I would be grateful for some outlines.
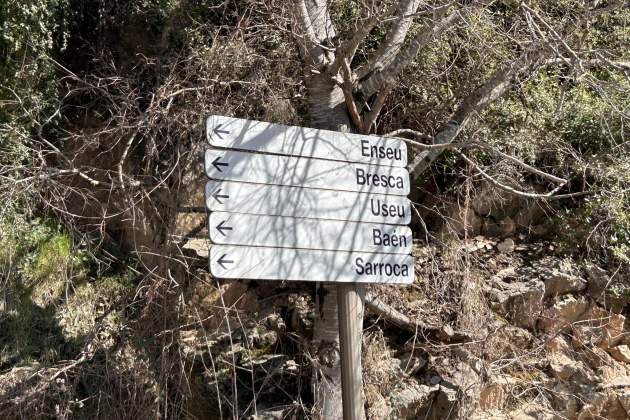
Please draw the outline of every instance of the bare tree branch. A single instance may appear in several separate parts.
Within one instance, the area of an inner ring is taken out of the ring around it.
[[[353,93],[354,84],[353,81],[353,75],[348,61],[344,59],[342,66],[343,82],[341,86],[343,93],[347,109],[353,124],[360,132],[364,133],[364,123],[359,111],[354,100]]]
[[[529,74],[538,68],[545,51],[539,43],[531,47],[515,60],[493,74],[488,81],[476,89],[464,99],[450,120],[437,134],[434,140],[434,144],[445,144],[453,142],[472,115],[480,113],[489,104],[502,96],[511,86],[514,80],[522,73]],[[423,173],[437,157],[441,154],[443,150],[436,150],[421,153],[417,155],[409,166],[414,176],[417,177]]]
[[[422,143],[412,140],[404,138],[393,136],[388,135],[385,137],[389,137],[396,138],[402,140],[411,145],[415,149],[427,151],[428,150],[438,150],[442,151],[447,149],[451,149],[460,147],[460,145],[455,143],[456,142],[444,144],[426,144]],[[433,137],[428,136],[427,139],[433,141]]]
[[[623,8],[630,8],[630,1],[624,0],[617,0],[615,1],[611,1],[608,5],[594,9],[593,9],[586,13],[585,17],[588,19],[592,19],[597,17],[605,13]]]
[[[626,73],[630,73],[630,62],[626,61],[613,61],[601,58],[593,58],[591,59],[580,59],[581,64],[586,67],[609,67]],[[552,58],[544,61],[544,65],[555,65],[559,64],[566,63],[566,60],[562,58]]]
[[[439,340],[447,342],[464,342],[471,341],[472,337],[466,333],[453,331],[453,329],[447,325],[441,326],[426,324],[420,321],[414,320],[382,301],[372,293],[368,292],[365,297],[365,304],[367,309],[391,323],[405,330],[416,333],[420,332],[425,333],[434,333]]]
[[[413,140],[397,137],[396,134],[410,134],[428,140],[433,140],[433,137],[425,135],[416,131],[408,129],[399,129],[386,135],[386,137],[392,137],[397,138],[409,144],[414,148],[426,151],[442,151],[448,149],[455,149],[465,147],[468,149],[479,149],[486,150],[514,163],[527,171],[540,177],[563,185],[569,182],[564,179],[543,171],[528,164],[513,156],[502,152],[486,143],[480,141],[476,141],[464,144],[454,142],[443,144],[435,144],[427,145]]]
[[[369,69],[367,78],[360,81],[359,88],[366,96],[371,96],[386,82],[392,83],[399,74],[410,64],[420,51],[424,48],[439,35],[448,29],[452,27],[463,18],[464,13],[463,9],[455,11],[437,22],[428,23],[423,26],[418,34],[405,49],[399,52],[389,63],[385,68],[377,68]],[[445,13],[446,8],[439,10],[436,18],[440,18]]]
[[[437,134],[434,140],[434,144],[444,144],[452,142],[463,128],[470,117],[483,111],[487,105],[498,99],[509,89],[520,74],[531,74],[542,65],[549,63],[548,55],[550,50],[544,48],[541,43],[531,45],[515,60],[496,72],[482,85],[465,98],[449,121]],[[410,170],[415,178],[419,176],[428,169],[431,163],[446,149],[421,152],[417,155],[409,166]],[[610,5],[602,8],[592,10],[585,14],[578,22],[574,22],[573,27],[600,15],[605,12],[627,7],[630,2],[617,1]]]
[[[478,165],[461,152],[456,153],[477,170],[479,174],[490,182],[491,184],[500,189],[522,197],[531,198],[550,198],[564,186],[567,181],[565,181],[551,191],[545,194],[529,193],[524,191],[520,191],[507,185],[503,184],[487,173]],[[562,195],[563,198],[576,196],[574,194]],[[585,193],[580,191],[579,195],[583,195]]]
[[[371,71],[375,69],[383,69],[388,65],[399,51],[405,40],[410,27],[414,19],[414,13],[421,3],[419,0],[399,0],[397,7],[397,17],[386,36],[385,40],[381,44],[376,52],[369,60],[362,73],[357,74],[360,79],[364,77]]]
[[[311,23],[312,30],[319,44],[320,43],[324,43],[328,40],[333,38],[336,36],[336,32],[332,23],[329,13],[328,3],[327,0],[300,0],[300,3],[303,3]]]
[[[554,182],[559,183],[564,185],[568,182],[566,179],[560,178],[534,167],[520,160],[513,156],[509,155],[487,145],[477,143],[479,147],[483,149],[488,150],[512,162],[521,167],[529,172]]]
[[[367,37],[374,27],[378,24],[380,20],[378,15],[375,14],[371,16],[366,16],[366,18],[360,21],[352,37],[342,42],[336,51],[335,60],[331,67],[330,71],[331,75],[336,75],[341,67],[343,60],[352,61],[357,49],[363,40]]]
[[[372,108],[365,114],[363,118],[363,122],[362,133],[365,134],[369,134],[369,133],[385,103],[387,97],[393,88],[393,84],[389,83],[385,83],[381,88],[377,95],[376,99],[372,105]]]
[[[572,66],[576,63],[580,74],[583,72],[581,61],[577,54],[542,16],[537,12],[524,4],[520,6],[525,9],[528,19],[531,24],[546,42],[548,46],[556,52],[560,58],[564,60],[567,65]],[[540,28],[533,20],[530,16],[534,16],[547,30],[553,37],[563,48],[567,52],[573,57],[573,62],[567,58],[565,58],[556,46],[552,42],[548,41],[547,37]]]
[[[386,134],[384,135],[387,137],[396,137],[403,134],[410,135],[415,136],[413,137],[417,138],[433,141],[433,136],[428,135],[417,131],[416,130],[408,129],[402,128],[404,129],[398,129],[393,131]]]
[[[315,65],[320,65],[324,63],[325,57],[324,50],[319,46],[320,42],[316,33],[306,5],[306,0],[297,0],[294,6],[294,11],[299,30],[298,44],[300,47],[303,58],[308,64]]]

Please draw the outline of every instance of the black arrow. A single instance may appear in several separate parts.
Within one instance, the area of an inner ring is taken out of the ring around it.
[[[220,166],[225,166],[225,167],[229,166],[229,164],[224,162],[219,162],[220,158],[221,160],[221,155],[220,157],[215,158],[212,163],[213,166],[220,172],[222,172],[222,168],[221,170]]]
[[[222,134],[230,134],[230,131],[222,130],[220,130],[220,128],[222,125],[223,124],[218,124],[213,130],[213,131],[220,139],[224,139],[223,138],[221,135]]]
[[[220,200],[220,198],[229,199],[229,195],[224,195],[218,194],[221,192],[221,188],[219,188],[212,196],[218,203],[223,204],[224,202]]]
[[[217,261],[223,268],[227,270],[227,267],[224,265],[226,264],[230,264],[235,262],[231,260],[225,260],[226,254],[223,254]]]
[[[221,221],[216,227],[216,228],[223,236],[227,236],[224,232],[224,230],[232,230],[232,227],[227,226],[223,226],[223,225],[225,222],[226,221]]]

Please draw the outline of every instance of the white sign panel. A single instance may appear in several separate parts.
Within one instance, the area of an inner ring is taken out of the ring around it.
[[[370,194],[363,194],[352,192],[269,185],[236,182],[208,181],[205,190],[205,199],[207,208],[212,211],[217,211],[264,215],[286,216],[347,221],[359,221],[386,224],[407,225],[411,219],[409,200],[405,196]]]
[[[345,163],[325,160],[275,155],[268,155],[228,150],[211,149],[206,151],[205,158],[205,169],[209,178],[214,179],[277,185],[298,186],[309,188],[317,188],[388,194],[407,195],[410,189],[409,177],[406,169],[388,166]]]
[[[379,283],[408,284],[413,283],[415,276],[412,256],[397,254],[380,254],[355,252],[287,249],[283,248],[270,248],[217,245],[210,248],[210,272],[215,278],[234,279],[308,281],[319,281],[349,283]]]
[[[410,254],[412,245],[412,237],[411,230],[405,226],[310,219],[289,217],[252,215],[221,212],[212,212],[209,217],[209,234],[211,242],[220,244],[330,250],[357,251]]]
[[[344,133],[332,131],[284,125],[219,116],[212,116],[207,119],[206,130],[209,143],[213,146],[294,156],[298,156],[403,167],[407,166],[407,149],[404,141],[390,138]]]

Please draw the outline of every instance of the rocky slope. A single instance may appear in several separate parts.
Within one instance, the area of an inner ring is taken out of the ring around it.
[[[479,227],[468,231],[469,222],[459,224],[459,236],[445,235],[414,244],[417,283],[406,287],[372,286],[367,293],[363,340],[363,379],[367,414],[370,419],[625,419],[630,417],[630,323],[626,321],[630,296],[630,278],[626,270],[607,271],[589,262],[569,258],[557,243],[545,241],[535,235],[518,234],[505,215],[497,222],[486,219],[476,225],[504,229],[501,234],[487,237]],[[46,366],[22,364],[7,371],[0,376],[0,407],[4,413],[30,413],[57,410],[61,419],[96,411],[110,417],[125,412],[140,418],[154,418],[153,401],[162,395],[157,382],[162,371],[148,350],[153,344],[185,368],[186,393],[178,403],[189,418],[212,419],[238,412],[241,418],[272,419],[310,418],[310,376],[319,363],[326,363],[326,356],[309,347],[314,306],[308,285],[274,282],[219,282],[207,275],[207,241],[190,240],[182,250],[186,265],[196,273],[192,282],[178,284],[182,291],[157,319],[132,303],[136,290],[123,279],[81,283],[70,299],[62,300],[63,288],[54,294],[42,284],[29,298],[29,310],[39,313],[59,300],[51,313],[62,343],[70,349],[87,342],[76,360]],[[104,390],[101,402],[77,397],[94,389]],[[146,325],[132,319],[155,319],[154,334],[147,333]],[[174,328],[163,328],[162,316],[178,317]]]
[[[431,246],[417,244],[415,249],[418,277],[417,284],[407,288],[375,286],[368,295],[363,347],[364,383],[368,416],[372,419],[458,418],[525,419],[559,418],[576,419],[627,419],[630,415],[630,328],[625,315],[630,296],[629,279],[619,272],[610,274],[594,265],[554,255],[555,245],[545,242],[527,243],[524,236],[494,239],[479,235],[472,239]],[[186,331],[191,353],[212,351],[218,364],[234,362],[262,378],[247,378],[258,384],[261,397],[258,418],[299,418],[305,414],[295,403],[265,410],[270,396],[299,386],[301,376],[308,375],[311,364],[307,354],[298,354],[308,348],[303,337],[309,335],[311,301],[288,286],[224,284],[223,303],[199,290],[197,307],[211,314],[215,306],[243,309],[232,321],[240,329],[237,334],[225,331],[211,335],[209,348],[201,330]],[[206,329],[222,329],[217,324]]]

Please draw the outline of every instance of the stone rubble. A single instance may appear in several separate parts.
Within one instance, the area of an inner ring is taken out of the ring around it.
[[[460,251],[483,259],[491,269],[474,284],[495,318],[471,334],[482,339],[471,343],[449,347],[440,345],[440,335],[435,335],[438,344],[429,342],[426,337],[406,336],[397,343],[383,344],[390,339],[382,336],[378,345],[364,341],[364,358],[368,353],[370,374],[365,376],[364,390],[369,397],[366,409],[369,419],[521,419],[619,420],[630,418],[630,325],[626,320],[630,287],[626,287],[627,279],[612,276],[598,267],[548,255],[550,243],[524,244],[525,236],[513,235],[507,222],[494,227],[508,229],[496,239],[478,235],[463,241]],[[223,369],[235,360],[238,366],[272,378],[279,383],[302,375],[311,368],[304,360],[293,359],[273,352],[292,331],[307,332],[311,328],[310,303],[299,296],[291,296],[286,303],[286,316],[272,312],[253,324],[244,321],[244,328],[233,333],[232,339],[241,334],[241,341],[230,346],[230,334],[223,332],[204,338],[196,331],[182,331],[182,338],[191,357],[205,356],[211,348],[218,367]],[[435,259],[444,257],[439,249],[422,245],[416,252],[418,265],[430,265]],[[283,409],[260,409],[258,419],[294,418],[294,406]],[[419,313],[426,310],[427,301],[409,299],[408,308]],[[461,273],[451,269],[448,274],[459,281]],[[443,323],[447,331],[458,327]],[[513,224],[524,218],[515,217]]]

